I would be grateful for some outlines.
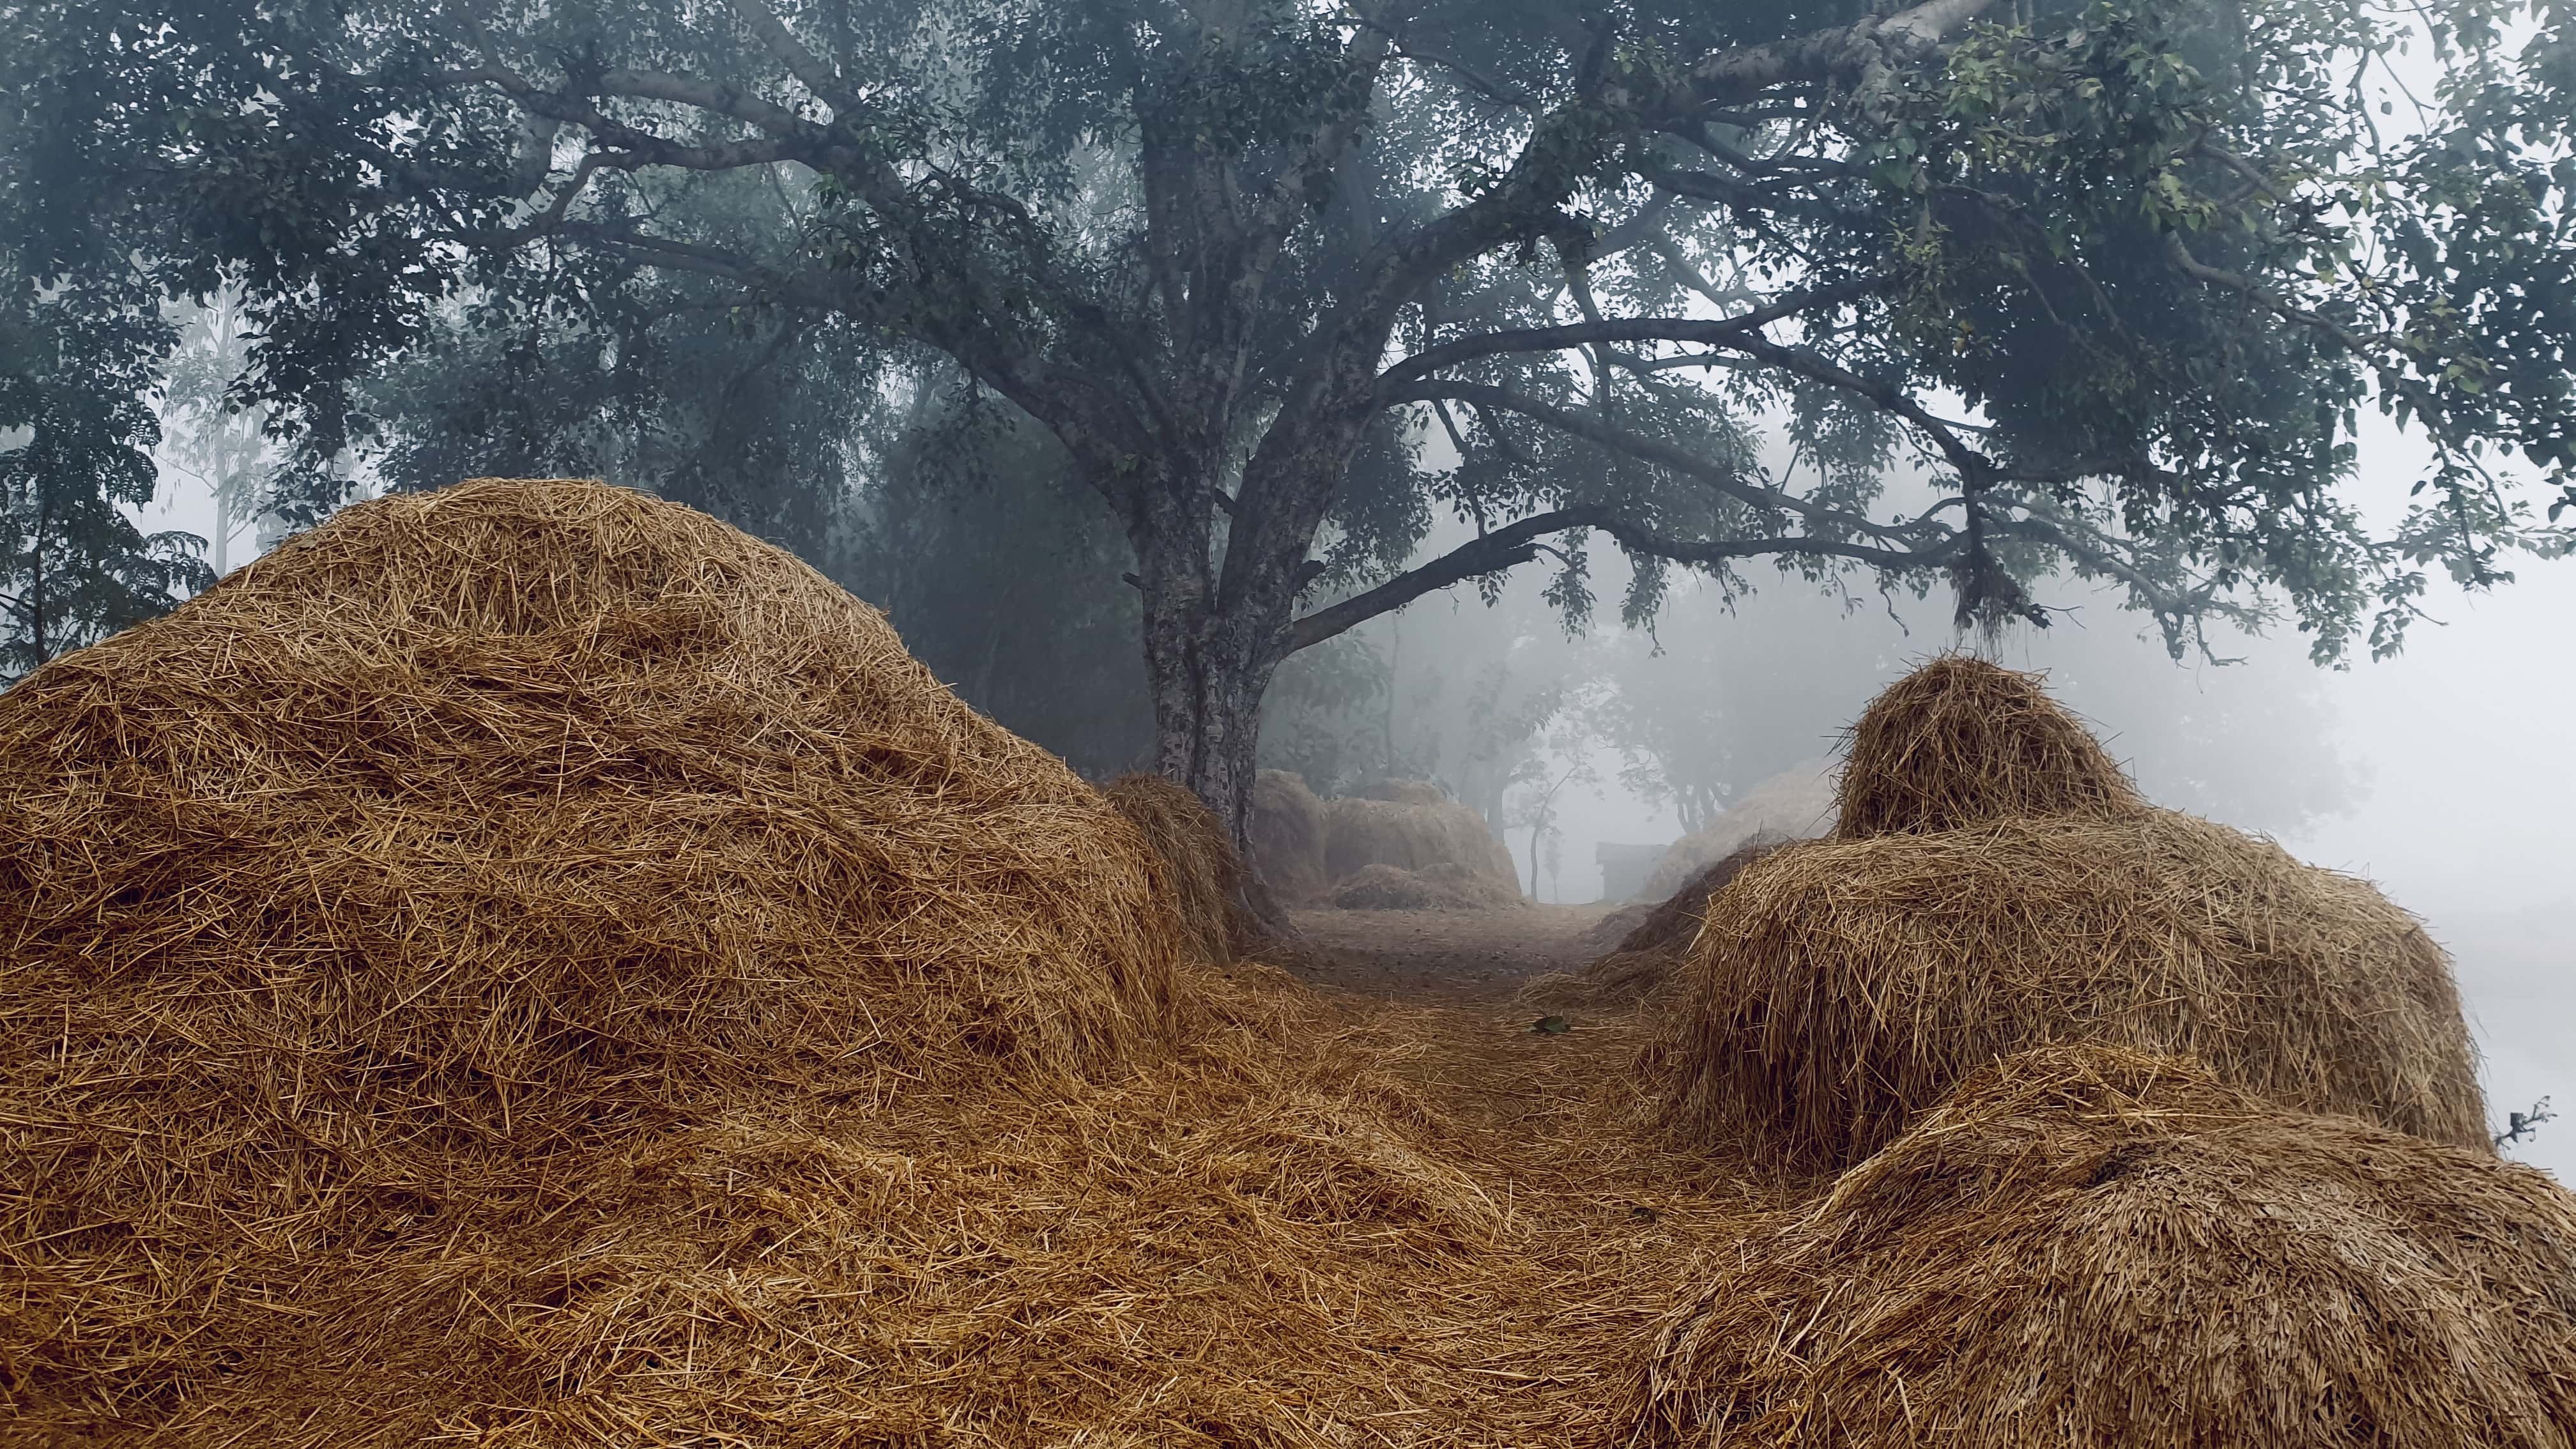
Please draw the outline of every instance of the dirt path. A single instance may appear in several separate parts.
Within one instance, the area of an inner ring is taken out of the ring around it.
[[[1576,969],[1607,948],[1587,936],[1610,911],[1609,905],[1562,906],[1534,905],[1522,909],[1472,912],[1301,910],[1291,916],[1306,940],[1290,968],[1313,984],[1374,998],[1422,1004],[1468,1007],[1503,1004],[1530,976]]]

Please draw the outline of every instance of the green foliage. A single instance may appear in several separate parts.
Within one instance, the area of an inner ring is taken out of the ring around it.
[[[1095,580],[1083,619],[1141,602],[1164,734],[1226,735],[1216,694],[1257,694],[1286,655],[1355,621],[1300,631],[1298,598],[1395,607],[1428,589],[1548,558],[1550,603],[1573,625],[1594,607],[1588,527],[1630,555],[1623,615],[1650,619],[1679,567],[1735,589],[1743,560],[1771,556],[1817,584],[1868,573],[1903,593],[1953,585],[1964,617],[2046,619],[2031,591],[2057,571],[2116,586],[2184,652],[2204,622],[2290,614],[2328,660],[2358,636],[2394,648],[2434,568],[2479,586],[2567,543],[2535,510],[2576,501],[2570,55],[2565,6],[2465,0],[2419,19],[2354,0],[2035,0],[1955,26],[1841,0],[1252,4],[1216,8],[1139,0],[747,0],[731,7],[43,0],[8,11],[0,72],[12,97],[0,213],[19,309],[83,307],[76,374],[149,393],[170,341],[157,304],[233,288],[258,343],[231,396],[261,408],[281,453],[270,504],[291,519],[330,507],[360,456],[405,485],[493,471],[604,471],[664,489],[822,557],[866,488],[926,489],[918,474],[858,472],[911,446],[886,402],[963,377],[1051,434],[1056,475],[1093,490],[1108,520],[1042,570],[1139,571],[1142,600]],[[2388,409],[2434,445],[2416,512],[2395,530],[2371,525],[2349,496],[2362,406]],[[2421,23],[2450,59],[2437,108],[2384,135],[2357,79]],[[1037,525],[1000,507],[932,522],[925,499],[878,498],[870,525],[1036,567],[1001,535]],[[150,546],[95,536],[143,594]],[[1931,497],[1888,491],[1892,462],[1926,461]],[[1407,565],[1451,520],[1461,532],[1447,564]],[[57,349],[26,386],[64,388],[76,352]]]

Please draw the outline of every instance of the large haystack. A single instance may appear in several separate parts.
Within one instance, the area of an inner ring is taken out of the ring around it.
[[[1199,959],[1222,966],[1253,947],[1263,933],[1244,900],[1245,867],[1224,824],[1187,788],[1161,776],[1133,773],[1112,780],[1103,790],[1110,803],[1138,829],[1168,870],[1175,904]]]
[[[1879,694],[1853,728],[1838,794],[1838,835],[1853,837],[1946,830],[1989,819],[2050,814],[2113,816],[2139,809],[2144,804],[2120,769],[2080,720],[2047,695],[2038,678],[1962,654],[1936,658]]]
[[[160,620],[44,666],[0,697],[0,1235],[16,1243],[1,1363],[45,1366],[8,1390],[116,1421],[203,1388],[244,1315],[292,1314],[317,1273],[350,1271],[349,1254],[451,1221],[442,1204],[500,1190],[548,1192],[555,1156],[699,1118],[759,1084],[891,1100],[926,1078],[1108,1074],[1168,1051],[1184,1013],[1175,975],[1182,934],[1138,832],[1057,760],[977,716],[910,659],[882,617],[787,555],[690,510],[592,482],[489,480],[356,506]],[[428,1280],[381,1284],[395,1305]]]
[[[1802,763],[1755,785],[1705,829],[1687,836],[1669,846],[1638,898],[1658,902],[1672,898],[1690,879],[1759,838],[1794,840],[1817,838],[1832,829],[1835,811],[1835,768],[1829,760],[1819,758]]]
[[[1389,865],[1423,876],[1445,866],[1478,879],[1517,900],[1520,896],[1517,875],[1507,850],[1492,836],[1481,814],[1471,807],[1445,799],[1401,801],[1348,797],[1324,802],[1327,877],[1340,883],[1371,865]]]
[[[2539,1172],[2342,1117],[2296,1113],[2224,1086],[2198,1065],[2089,1046],[2036,1051],[1981,1069],[1906,1136],[1841,1179],[1821,1203],[1753,1243],[1668,1324],[1623,1412],[1623,1443],[1658,1449],[1722,1445],[1758,1449],[1894,1449],[1933,1443],[1971,1449],[2566,1449],[2576,1434],[2576,1199]]]
[[[2001,1055],[2044,1044],[2093,1040],[2201,1057],[2226,1079],[2302,1109],[2348,1113],[2468,1149],[2485,1145],[2484,1108],[2447,959],[2414,919],[2363,882],[2301,864],[2270,842],[2174,812],[2140,810],[2115,818],[2072,816],[2007,819],[1956,831],[1791,844],[1752,864],[1715,898],[1686,969],[1691,998],[1666,1098],[1669,1113],[1698,1134],[1803,1168],[1836,1169],[1876,1151],[1971,1071]]]
[[[1324,804],[1297,774],[1277,770],[1261,770],[1256,776],[1249,830],[1252,868],[1278,901],[1292,905],[1311,904],[1326,897],[1333,879],[1327,872],[1325,854],[1326,828]]]

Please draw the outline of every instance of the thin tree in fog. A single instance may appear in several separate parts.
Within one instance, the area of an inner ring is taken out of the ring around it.
[[[2560,354],[2576,332],[2560,170],[2571,101],[2554,31],[2517,57],[2495,0],[2426,12],[2455,69],[2448,108],[2402,142],[2383,144],[2352,77],[2406,29],[2361,0],[1938,0],[1879,11],[1831,0],[1748,8],[1649,0],[1091,0],[733,0],[728,6],[286,5],[51,0],[12,11],[9,228],[61,374],[136,341],[93,337],[44,288],[125,267],[147,297],[239,286],[263,341],[242,389],[300,437],[309,512],[337,486],[318,464],[370,435],[365,385],[461,307],[476,336],[542,351],[568,329],[597,338],[598,376],[623,379],[675,294],[844,373],[863,398],[894,368],[953,369],[1048,429],[1129,542],[1160,767],[1242,824],[1263,694],[1284,659],[1421,595],[1547,557],[1568,616],[1590,609],[1585,539],[1604,534],[1636,564],[1623,612],[1650,616],[1673,562],[1728,580],[1746,559],[1955,587],[1961,617],[2043,619],[2025,584],[2053,568],[2115,583],[2181,647],[2200,618],[2258,611],[2272,585],[2329,656],[2360,630],[2391,646],[2430,567],[2484,584],[2535,534],[2494,455],[2508,449],[2561,483],[2576,454]],[[2421,425],[2439,451],[2419,509],[2394,536],[2372,536],[2343,502],[2358,408],[2375,400]],[[1901,449],[1931,462],[1931,501],[1893,501],[1880,480]],[[1437,509],[1473,522],[1472,538],[1406,567]],[[1792,466],[1763,467],[1754,434],[1781,417]],[[689,395],[754,411],[760,387]],[[1424,466],[1434,434],[1458,461]]]

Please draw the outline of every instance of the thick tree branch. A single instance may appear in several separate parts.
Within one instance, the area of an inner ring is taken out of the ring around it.
[[[1381,386],[1396,387],[1475,358],[1505,354],[1550,351],[1600,345],[1662,341],[1713,346],[1799,314],[1856,301],[1891,286],[1888,278],[1870,277],[1790,294],[1730,318],[1706,319],[1659,317],[1620,318],[1543,328],[1499,331],[1440,344],[1397,362],[1380,375]]]
[[[1920,548],[1886,548],[1839,539],[1788,535],[1725,539],[1677,539],[1621,518],[1605,506],[1577,506],[1539,514],[1495,530],[1365,592],[1303,616],[1289,628],[1286,652],[1307,648],[1440,589],[1530,562],[1544,548],[1539,539],[1578,528],[1606,532],[1627,551],[1702,568],[1740,559],[1776,555],[1842,559],[1892,571],[1924,571],[1947,567],[1957,550],[1956,538],[1948,535]]]
[[[1376,616],[1398,609],[1418,598],[1472,578],[1509,569],[1536,558],[1538,539],[1574,528],[1598,527],[1611,521],[1607,508],[1588,507],[1557,510],[1527,518],[1484,534],[1438,558],[1407,571],[1367,591],[1301,617],[1291,625],[1286,649],[1289,653],[1324,641]]]

